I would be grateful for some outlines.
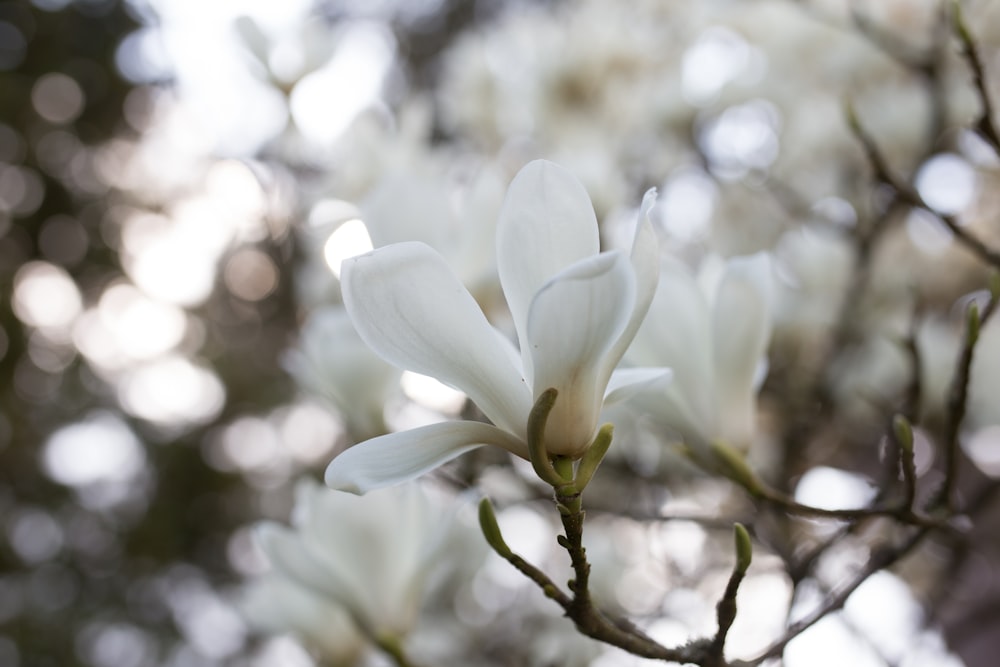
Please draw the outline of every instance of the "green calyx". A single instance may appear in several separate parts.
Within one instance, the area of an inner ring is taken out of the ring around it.
[[[603,425],[580,459],[576,461],[566,457],[551,457],[546,448],[544,436],[548,417],[554,406],[559,392],[554,388],[549,388],[543,392],[536,401],[529,415],[527,426],[527,439],[530,461],[537,476],[555,489],[562,496],[579,495],[591,480],[609,448],[613,437],[613,425],[609,423]]]

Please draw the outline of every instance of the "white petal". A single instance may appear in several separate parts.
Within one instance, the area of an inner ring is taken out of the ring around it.
[[[326,469],[325,482],[329,487],[361,494],[379,488],[394,485],[414,478],[484,444],[497,445],[523,458],[528,459],[527,447],[524,442],[497,428],[485,423],[453,421],[434,424],[411,430],[386,435],[355,445],[334,458]]]
[[[706,451],[714,436],[715,421],[707,421],[691,406],[688,395],[682,392],[679,384],[671,383],[662,391],[639,392],[631,401],[629,405],[636,406],[654,422],[672,433],[696,450]]]
[[[755,396],[754,376],[769,343],[772,321],[771,291],[772,286],[770,257],[762,253],[750,257],[730,260],[716,296],[713,312],[713,335],[715,363],[717,408],[720,419],[720,431],[718,435],[736,447],[747,447],[754,430]]]
[[[627,257],[619,252],[610,252],[583,260],[557,276],[538,293],[530,308],[526,344],[533,359],[535,374],[534,390],[536,397],[547,388],[557,388],[559,394],[546,428],[546,449],[553,454],[575,457],[582,453],[594,436],[608,378],[604,376],[606,359],[628,323],[635,296],[635,277]]]
[[[455,261],[460,263],[455,266],[456,271],[466,282],[467,287],[478,297],[480,292],[498,287],[496,260],[496,224],[507,186],[507,178],[496,165],[483,164],[463,194],[458,215],[461,225],[455,232],[460,235]]]
[[[685,421],[698,424],[703,429],[714,430],[714,406],[713,369],[710,316],[706,300],[695,280],[685,266],[670,257],[663,261],[657,292],[649,311],[627,353],[628,361],[639,366],[669,366],[674,373],[671,391],[685,398],[680,402],[691,414],[685,415]]]
[[[335,664],[355,664],[366,644],[344,609],[316,592],[278,574],[270,574],[253,580],[237,599],[237,607],[253,627],[272,633],[295,633],[320,650]]]
[[[551,162],[537,159],[520,170],[511,183],[499,216],[497,231],[497,259],[500,279],[515,325],[529,382],[532,378],[528,355],[525,349],[528,313],[532,300],[544,284],[565,268],[584,258],[598,254],[600,247],[597,219],[585,188],[569,171]]]
[[[346,574],[355,586],[352,607],[363,611],[370,624],[384,631],[405,632],[412,624],[419,605],[423,564],[420,559],[424,543],[438,527],[441,515],[432,508],[415,484],[384,489],[362,496],[331,490],[311,481],[298,486],[294,520],[296,528],[307,548],[323,556],[328,569]]]
[[[290,579],[330,600],[343,605],[353,612],[360,611],[352,604],[358,595],[349,573],[339,572],[335,563],[331,566],[327,559],[310,548],[298,533],[283,525],[267,522],[255,526],[255,537],[274,568]]]
[[[524,433],[526,418],[531,406],[531,397],[519,370],[515,367],[477,304],[455,275],[435,251],[422,243],[400,243],[381,248],[365,255],[345,260],[342,273],[342,287],[345,305],[361,338],[387,361],[405,369],[428,375],[464,391],[496,425],[520,436]]]
[[[289,351],[282,360],[284,367],[296,380],[299,385],[331,402],[344,415],[350,435],[360,441],[386,432],[383,415],[386,402],[399,386],[400,371],[377,355],[359,337],[347,312],[341,307],[326,307],[314,310],[303,325],[297,347]]]
[[[672,380],[674,374],[670,368],[619,368],[613,372],[605,392],[604,405],[610,405],[624,401],[640,392],[647,391],[658,391],[667,387]]]
[[[361,207],[362,218],[375,247],[379,247],[403,241],[422,241],[441,252],[446,252],[453,243],[454,217],[445,188],[435,174],[423,174],[397,170],[386,175],[366,198]]]
[[[630,258],[636,281],[636,293],[629,322],[616,343],[612,352],[606,359],[605,377],[609,377],[631,343],[648,312],[656,291],[660,268],[658,241],[648,214],[655,204],[657,195],[654,187],[645,193],[640,209]]]

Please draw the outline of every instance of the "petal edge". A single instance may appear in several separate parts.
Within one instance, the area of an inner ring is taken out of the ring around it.
[[[439,423],[378,437],[356,445],[338,455],[327,467],[324,478],[326,485],[336,489],[360,494],[413,479],[467,452],[486,444],[497,445],[523,458],[527,458],[527,447],[525,443],[499,428],[480,422],[451,421]]]

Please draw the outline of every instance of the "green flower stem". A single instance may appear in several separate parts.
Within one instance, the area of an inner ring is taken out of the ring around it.
[[[971,368],[980,328],[995,313],[1000,297],[994,293],[991,286],[991,299],[981,313],[974,303],[967,312],[966,334],[950,390],[948,400],[944,442],[945,452],[945,479],[940,489],[932,499],[928,506],[931,510],[944,505],[951,514],[957,510],[955,489],[956,489],[960,455],[959,432],[966,413]]]
[[[562,590],[542,571],[508,548],[497,528],[491,538],[491,544],[503,544],[502,548],[496,550],[499,555],[538,586],[546,596],[556,602],[573,621],[580,632],[594,639],[618,647],[635,655],[674,662],[699,664],[711,667],[705,660],[705,652],[699,647],[695,650],[688,646],[675,649],[663,647],[624,620],[610,618],[599,611],[593,604],[587,585],[590,567],[587,562],[582,544],[583,513],[580,507],[579,495],[572,497],[563,497],[560,506],[568,536],[559,536],[559,543],[570,553],[576,578],[569,584],[573,594],[569,595]],[[492,534],[495,524],[487,516],[486,522]],[[483,512],[493,515],[491,508]]]
[[[900,464],[903,472],[905,493],[903,502],[908,508],[913,508],[916,492],[916,473],[914,453],[913,433],[911,424],[902,414],[896,414],[893,420],[893,435],[899,448],[900,458]]]
[[[566,549],[570,556],[575,578],[569,582],[570,589],[574,594],[574,603],[584,606],[592,604],[588,587],[589,583],[590,566],[587,561],[585,549],[582,544],[583,526],[585,514],[582,508],[582,495],[576,494],[567,496],[557,494],[556,499],[565,532],[565,536],[560,536],[559,543]]]
[[[549,389],[541,394],[529,416],[527,431],[530,457],[536,474],[553,487],[565,534],[558,536],[558,543],[569,553],[575,577],[568,582],[570,595],[563,591],[542,571],[511,550],[504,540],[489,501],[485,499],[480,503],[479,512],[480,525],[488,542],[495,552],[539,586],[547,596],[559,605],[581,633],[641,657],[681,663],[693,663],[706,667],[726,667],[708,652],[709,640],[704,640],[676,648],[667,648],[657,643],[625,620],[611,618],[597,609],[593,602],[589,588],[590,568],[582,542],[585,515],[582,503],[582,490],[590,480],[610,444],[612,429],[609,424],[601,429],[592,445],[596,449],[588,454],[575,470],[576,463],[568,457],[549,457],[544,441],[546,422],[557,397],[556,389]]]
[[[574,479],[575,474],[574,469],[574,463],[572,459],[565,457],[554,457],[551,461],[553,467],[559,477],[569,482]],[[569,484],[559,485],[560,487],[565,486],[573,486],[570,482]]]
[[[402,644],[402,638],[392,634],[380,633],[376,631],[360,616],[352,610],[347,609],[355,626],[366,639],[392,659],[396,667],[421,667],[416,663],[412,662],[406,654]]]
[[[734,535],[736,558],[735,564],[723,596],[717,604],[717,615],[718,629],[709,649],[718,665],[724,664],[724,649],[727,636],[737,613],[737,606],[736,599],[739,587],[744,577],[752,559],[752,547],[749,534],[745,527],[737,523],[734,527]]]
[[[415,663],[411,662],[406,655],[401,642],[397,637],[392,636],[376,637],[375,642],[378,647],[391,658],[397,667],[418,667]]]

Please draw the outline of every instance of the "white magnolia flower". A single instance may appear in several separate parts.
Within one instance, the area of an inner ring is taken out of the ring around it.
[[[661,392],[643,393],[642,405],[655,420],[669,427],[697,452],[717,441],[745,450],[753,438],[760,364],[767,348],[771,330],[771,262],[766,254],[727,260],[710,298],[682,263],[670,260],[661,267],[660,283],[648,316],[636,336],[626,358],[633,363],[670,365],[674,372],[674,381]]]
[[[456,513],[414,483],[362,496],[330,490],[310,481],[300,484],[291,527],[264,522],[257,530],[259,541],[274,569],[272,576],[286,579],[288,587],[303,587],[324,602],[309,608],[340,607],[367,637],[379,640],[402,639],[413,629],[423,603],[458,573],[469,573],[468,561],[476,562],[476,551],[454,546],[468,543],[461,534],[474,535],[478,544],[482,541],[475,527],[458,520]],[[288,624],[305,614],[301,607],[288,610]],[[311,628],[304,626],[298,630],[307,636]],[[292,601],[291,594],[282,599],[283,605]]]
[[[526,435],[527,417],[537,397],[550,388],[558,389],[558,398],[547,422],[544,440],[549,455],[579,458],[593,441],[604,400],[623,398],[629,386],[666,374],[664,369],[631,369],[611,376],[646,313],[656,287],[659,252],[648,214],[656,196],[652,191],[644,198],[631,255],[619,250],[600,253],[597,220],[584,187],[566,170],[546,161],[535,161],[523,168],[510,184],[497,227],[497,261],[502,285],[520,343],[520,354],[494,329],[458,278],[437,253],[422,243],[397,243],[345,261],[342,272],[344,302],[361,337],[386,360],[408,370],[432,376],[464,391],[493,423],[469,422],[440,423],[367,441],[337,456],[326,471],[326,482],[333,487],[360,492],[412,478],[483,444],[496,444],[523,458],[529,457]]]

